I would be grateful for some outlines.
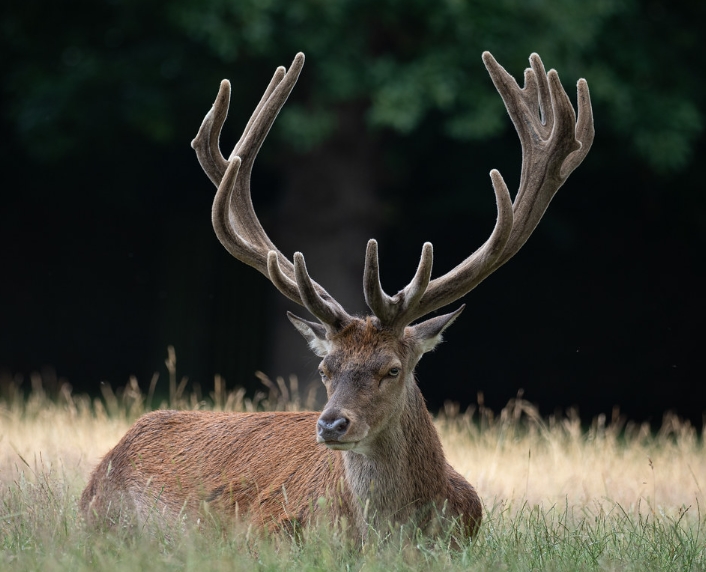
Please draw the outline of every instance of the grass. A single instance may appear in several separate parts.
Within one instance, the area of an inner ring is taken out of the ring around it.
[[[65,385],[49,397],[36,377],[29,397],[24,397],[13,383],[4,383],[0,414],[0,570],[198,570],[342,570],[706,570],[706,520],[703,488],[706,484],[704,437],[693,426],[670,415],[656,434],[645,425],[628,424],[615,413],[611,420],[600,417],[584,428],[575,414],[545,419],[519,396],[496,416],[481,405],[462,413],[451,404],[436,419],[448,460],[477,488],[485,504],[484,521],[476,541],[454,549],[446,539],[429,539],[413,534],[373,534],[366,546],[350,546],[346,534],[322,525],[305,529],[297,541],[285,535],[264,536],[243,521],[234,523],[202,522],[197,526],[177,522],[171,530],[145,530],[134,533],[96,531],[83,527],[77,511],[78,497],[94,464],[117,441],[138,415],[151,407],[156,378],[144,394],[134,379],[117,396],[106,386],[102,400],[73,395]],[[216,379],[215,390],[203,399],[196,390],[186,395],[183,383],[177,383],[174,362],[170,363],[170,406],[183,408],[206,407],[229,410],[294,409],[308,405],[294,386],[263,379],[269,390],[248,401],[242,391],[226,392],[222,380]]]

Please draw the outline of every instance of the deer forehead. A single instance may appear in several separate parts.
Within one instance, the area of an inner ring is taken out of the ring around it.
[[[405,365],[412,353],[410,344],[405,337],[400,337],[387,330],[378,328],[371,319],[364,320],[356,320],[332,337],[331,342],[331,350],[323,361],[323,365],[332,370],[348,369],[352,368],[376,371],[389,367],[395,362]]]

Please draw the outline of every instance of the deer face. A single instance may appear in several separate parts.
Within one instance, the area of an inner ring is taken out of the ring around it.
[[[332,338],[329,350],[319,365],[319,372],[327,391],[328,401],[318,421],[317,428],[317,442],[338,450],[362,449],[400,413],[404,402],[405,386],[412,381],[412,372],[420,356],[404,339],[399,339],[389,332],[378,330],[371,320],[361,321],[356,320]]]
[[[433,250],[431,243],[424,243],[417,270],[409,284],[390,297],[381,286],[377,242],[372,238],[367,244],[363,277],[363,291],[367,305],[375,316],[363,320],[350,315],[326,290],[309,276],[303,254],[297,251],[289,261],[268,237],[253,208],[250,191],[250,178],[255,158],[274,121],[291,92],[304,65],[304,54],[297,54],[289,70],[278,68],[228,160],[219,148],[220,133],[228,112],[230,82],[223,80],[215,103],[207,114],[192,145],[205,172],[218,188],[213,204],[212,219],[217,238],[235,258],[257,269],[286,297],[307,309],[320,323],[309,322],[290,314],[290,319],[306,339],[314,352],[323,359],[320,368],[330,398],[318,424],[318,441],[332,448],[360,449],[383,430],[403,407],[413,381],[413,369],[420,357],[439,343],[441,333],[461,310],[409,326],[417,320],[460,299],[519,251],[539,222],[550,201],[572,171],[580,164],[593,143],[594,131],[588,84],[582,78],[577,85],[578,118],[555,70],[546,71],[537,53],[530,57],[531,68],[525,71],[525,87],[521,88],[487,51],[482,58],[521,138],[523,165],[520,186],[514,201],[499,171],[490,172],[498,211],[495,228],[485,243],[449,272],[432,280]]]
[[[290,314],[290,319],[307,340],[314,353],[323,358],[319,365],[319,373],[327,391],[328,401],[317,423],[317,442],[335,450],[353,450],[365,454],[372,449],[377,438],[398,419],[404,409],[409,391],[415,382],[413,372],[421,356],[435,347],[441,340],[441,333],[460,314],[461,310],[405,328],[401,334],[382,328],[376,318],[354,319],[339,331],[332,334],[321,325],[305,321]]]

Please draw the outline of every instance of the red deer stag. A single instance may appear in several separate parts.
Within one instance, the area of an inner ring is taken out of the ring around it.
[[[380,283],[376,240],[368,241],[363,278],[364,297],[373,315],[363,318],[352,316],[309,276],[302,253],[295,253],[291,262],[268,238],[254,211],[249,192],[252,164],[276,117],[294,87],[305,60],[300,52],[288,71],[279,67],[228,160],[219,150],[219,136],[228,111],[231,84],[225,80],[192,145],[202,167],[217,188],[211,217],[218,239],[234,257],[263,273],[283,295],[306,308],[319,322],[308,321],[289,313],[288,318],[320,359],[319,372],[329,397],[323,412],[224,413],[201,411],[157,411],[143,415],[98,465],[81,497],[81,509],[88,519],[116,522],[118,505],[144,522],[152,512],[169,519],[208,508],[223,515],[248,514],[255,524],[270,530],[310,522],[322,516],[345,523],[362,539],[369,528],[412,522],[428,530],[440,513],[457,521],[464,536],[472,536],[482,520],[481,502],[474,488],[446,462],[441,443],[414,377],[414,369],[423,354],[433,349],[463,309],[414,322],[462,297],[514,255],[533,232],[555,193],[587,154],[595,134],[588,88],[584,79],[578,81],[578,119],[555,71],[546,72],[538,55],[532,54],[522,89],[487,51],[482,58],[517,130],[522,146],[521,184],[514,203],[498,170],[490,171],[499,216],[488,241],[450,272],[432,280],[432,244],[424,244],[416,273],[408,285],[392,297],[384,292]]]

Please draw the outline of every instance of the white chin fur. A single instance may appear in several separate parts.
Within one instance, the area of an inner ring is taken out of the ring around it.
[[[325,444],[329,449],[334,450],[339,450],[344,451],[353,450],[357,446],[358,442],[326,442]]]

